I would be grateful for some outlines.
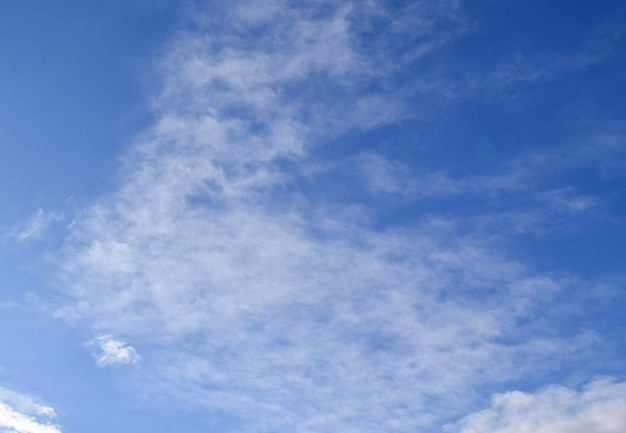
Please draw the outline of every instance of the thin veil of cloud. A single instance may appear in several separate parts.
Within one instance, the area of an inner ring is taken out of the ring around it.
[[[38,239],[44,236],[54,224],[62,220],[62,216],[58,213],[45,211],[43,209],[39,209],[31,217],[19,224],[9,229],[5,229],[4,237],[3,241],[20,244],[30,242]]]
[[[194,12],[192,30],[181,31],[161,53],[157,67],[163,87],[152,101],[156,121],[125,156],[119,188],[99,201],[74,222],[60,261],[61,284],[69,300],[56,316],[88,324],[96,333],[97,363],[102,366],[137,362],[139,358],[132,345],[142,348],[142,367],[133,374],[142,395],[162,397],[202,410],[240,419],[244,431],[341,431],[347,433],[435,431],[444,423],[476,409],[478,384],[493,388],[515,382],[550,358],[555,367],[581,361],[598,342],[583,324],[567,333],[555,334],[546,321],[571,313],[569,305],[559,309],[553,305],[584,289],[584,283],[568,275],[540,274],[503,253],[498,243],[437,218],[420,220],[406,227],[381,230],[366,205],[348,204],[311,196],[299,181],[321,141],[390,123],[407,116],[405,103],[391,83],[397,71],[453,41],[465,21],[457,2],[419,2],[393,11],[377,1],[357,2],[310,1],[294,7],[291,1],[275,1],[262,8],[255,1]],[[384,193],[403,187],[391,172],[398,167],[373,154],[360,159],[360,170],[379,172],[366,187]],[[397,43],[400,66],[385,53]],[[378,38],[370,32],[375,23],[384,29]],[[451,20],[460,25],[447,32]],[[489,187],[465,186],[465,191]]]

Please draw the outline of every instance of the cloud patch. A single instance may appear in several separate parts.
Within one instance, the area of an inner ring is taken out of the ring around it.
[[[114,339],[111,335],[100,335],[86,345],[95,348],[94,358],[98,367],[104,367],[115,366],[140,363],[141,359],[135,348],[125,343],[125,342]]]
[[[471,415],[461,420],[459,428],[450,428],[445,431],[464,433],[621,433],[626,431],[626,382],[609,379],[602,379],[590,383],[581,390],[560,386],[552,386],[533,394],[517,391],[502,393],[495,396],[491,408]]]
[[[61,433],[60,427],[50,422],[55,418],[56,414],[53,408],[42,404],[27,396],[4,388],[0,388],[0,431],[12,433]]]

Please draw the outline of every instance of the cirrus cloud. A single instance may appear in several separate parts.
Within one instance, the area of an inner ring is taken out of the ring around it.
[[[249,2],[194,16],[194,29],[181,32],[166,48],[157,62],[163,90],[152,99],[156,121],[125,156],[119,188],[97,202],[75,221],[60,261],[67,303],[58,316],[83,321],[102,334],[93,341],[99,366],[136,363],[140,359],[135,349],[110,335],[142,343],[143,368],[133,376],[143,395],[158,396],[207,412],[241,419],[245,431],[327,431],[360,432],[436,430],[443,424],[476,408],[476,386],[499,388],[551,363],[555,369],[591,358],[598,341],[584,321],[558,335],[551,326],[561,318],[581,315],[576,295],[587,287],[585,282],[568,275],[537,271],[507,255],[498,241],[467,229],[462,218],[415,218],[409,225],[381,228],[368,205],[334,200],[331,193],[344,187],[339,182],[313,194],[311,185],[324,182],[324,173],[307,171],[324,140],[339,139],[356,128],[366,130],[407,117],[403,87],[394,85],[395,73],[453,40],[459,29],[444,30],[451,21],[463,23],[459,2],[419,2],[394,9],[381,2],[312,1],[299,4],[279,0],[263,11]],[[457,182],[435,176],[442,191],[483,196],[494,190],[516,191],[533,173],[520,167],[516,175]],[[416,182],[397,183],[391,172],[398,167],[373,154],[362,161],[361,170],[386,172],[370,179],[369,189],[384,193]],[[384,28],[379,38],[370,32],[373,26]],[[391,45],[399,47],[394,58],[386,54]]]

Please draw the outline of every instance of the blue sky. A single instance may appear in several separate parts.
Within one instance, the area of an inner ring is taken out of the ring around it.
[[[626,112],[626,11],[620,2],[445,0],[384,1],[278,0],[224,2],[113,0],[51,2],[9,1],[0,8],[0,95],[0,433],[33,433],[209,431],[220,432],[620,433],[626,430],[625,310]]]

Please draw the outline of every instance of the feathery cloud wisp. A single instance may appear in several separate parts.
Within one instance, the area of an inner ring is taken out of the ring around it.
[[[61,216],[59,214],[52,212],[47,212],[39,208],[34,215],[18,226],[8,232],[8,237],[16,242],[21,243],[37,239],[44,235],[51,225],[61,220]]]

